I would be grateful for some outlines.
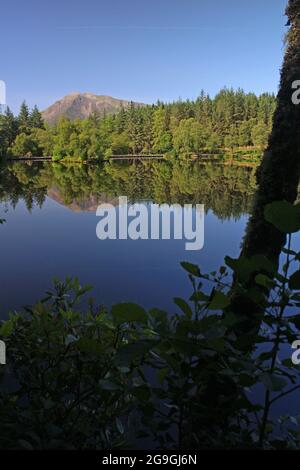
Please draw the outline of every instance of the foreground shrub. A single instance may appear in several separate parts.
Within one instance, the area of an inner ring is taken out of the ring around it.
[[[300,270],[293,267],[299,265],[300,254],[291,249],[291,233],[300,230],[300,209],[285,202],[276,202],[266,208],[266,219],[288,236],[288,246],[282,251],[286,259],[280,272],[265,256],[234,259],[227,257],[224,265],[216,272],[204,275],[196,265],[181,263],[191,280],[192,294],[188,302],[175,298],[177,312],[172,315],[157,309],[148,311],[132,303],[117,304],[108,312],[90,302],[84,311],[80,300],[90,287],[81,288],[77,280],[55,281],[54,287],[41,302],[21,313],[12,315],[1,327],[0,334],[7,344],[7,366],[1,369],[0,448],[50,448],[105,449],[120,447],[146,446],[175,449],[228,448],[299,448],[299,423],[297,417],[283,417],[272,421],[270,413],[274,403],[300,389],[298,373],[299,367],[291,362],[292,344],[298,337],[300,294]],[[242,312],[231,312],[231,299],[240,294],[249,299],[261,316],[259,327],[248,329]]]

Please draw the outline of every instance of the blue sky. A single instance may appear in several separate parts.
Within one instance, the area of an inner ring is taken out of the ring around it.
[[[5,0],[0,6],[1,24],[1,55],[0,78],[7,83],[7,102],[15,112],[24,98],[30,106],[37,104],[42,110],[57,99],[73,91],[90,92],[150,103],[158,99],[169,101],[179,98],[195,98],[202,88],[213,95],[224,86],[244,89],[260,93],[264,91],[277,92],[280,67],[284,51],[283,40],[286,29],[284,11],[287,0],[84,0]]]

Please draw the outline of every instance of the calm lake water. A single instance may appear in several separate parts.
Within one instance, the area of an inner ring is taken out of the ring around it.
[[[203,272],[213,271],[222,264],[225,255],[238,256],[250,211],[255,187],[255,168],[181,162],[148,162],[131,163],[112,163],[101,166],[17,163],[0,167],[0,218],[7,220],[0,228],[1,259],[0,282],[1,287],[0,308],[0,318],[5,318],[9,311],[37,302],[51,286],[53,277],[77,276],[82,284],[91,284],[94,288],[92,294],[98,303],[109,306],[120,301],[131,301],[141,304],[146,308],[155,307],[174,311],[173,297],[189,298],[191,291],[190,284],[186,274],[180,266],[181,260],[198,264]],[[99,240],[96,235],[96,227],[99,219],[96,215],[97,206],[104,202],[113,204],[117,208],[118,196],[127,196],[130,202],[146,201],[149,209],[152,204],[204,204],[204,247],[199,251],[185,251],[185,240]],[[300,408],[296,394],[275,407],[273,413],[280,414],[289,412],[300,413]],[[294,242],[300,247],[299,235]]]
[[[113,163],[100,168],[96,166],[76,165],[67,166],[49,163],[37,164],[16,163],[2,169],[0,190],[1,206],[0,217],[7,220],[0,228],[1,258],[0,282],[2,289],[0,304],[1,318],[5,317],[8,311],[37,301],[51,285],[53,277],[77,276],[82,284],[94,285],[93,295],[99,303],[109,306],[116,302],[128,300],[140,303],[147,308],[154,306],[171,310],[173,306],[172,299],[176,296],[187,298],[190,293],[189,280],[180,266],[180,261],[188,261],[199,264],[203,271],[213,270],[221,264],[225,255],[237,256],[245,228],[255,185],[255,170],[250,168],[230,167],[184,163],[178,164],[142,162],[133,164]],[[185,251],[185,240],[99,240],[96,236],[96,226],[100,219],[96,215],[96,207],[103,202],[111,202],[116,205],[118,196],[127,196],[131,202],[148,201],[148,209],[152,203],[165,204],[204,204],[204,247],[199,251]]]

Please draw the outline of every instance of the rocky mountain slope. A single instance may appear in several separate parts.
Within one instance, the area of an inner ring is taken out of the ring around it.
[[[53,104],[45,110],[42,113],[44,120],[51,125],[55,124],[61,116],[65,116],[72,120],[79,118],[80,119],[86,118],[93,114],[99,115],[108,114],[115,114],[123,108],[125,109],[129,107],[131,102],[126,100],[117,99],[109,96],[96,95],[91,93],[71,93]],[[132,103],[136,106],[143,106],[143,103]]]

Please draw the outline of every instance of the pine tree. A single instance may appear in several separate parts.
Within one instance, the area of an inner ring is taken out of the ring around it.
[[[30,116],[29,109],[25,101],[23,101],[21,105],[20,110],[18,117],[18,125],[21,132],[28,132],[30,127]]]
[[[34,128],[38,128],[43,129],[44,127],[44,122],[41,114],[36,105],[35,105],[30,114],[29,119],[29,123],[30,127]]]
[[[18,125],[17,120],[14,116],[10,108],[7,108],[5,112],[1,117],[0,124],[0,153],[2,157],[6,155],[9,148],[13,143],[17,135],[18,131]]]

